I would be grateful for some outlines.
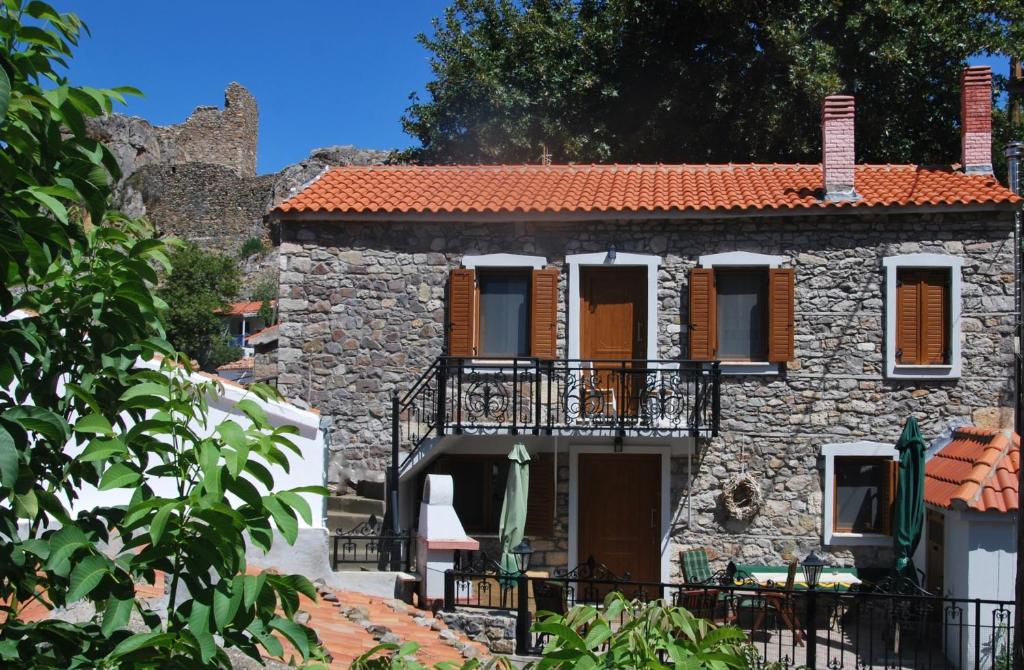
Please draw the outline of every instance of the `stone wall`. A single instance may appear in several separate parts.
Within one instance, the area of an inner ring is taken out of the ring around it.
[[[566,254],[606,251],[613,242],[619,251],[660,255],[658,352],[661,358],[685,357],[688,345],[682,319],[688,312],[687,277],[700,255],[740,250],[785,256],[784,266],[797,269],[796,360],[779,376],[731,376],[722,378],[722,436],[702,443],[693,463],[692,488],[685,458],[672,459],[673,534],[679,547],[714,543],[720,552],[752,562],[800,556],[820,544],[822,493],[818,458],[821,444],[862,439],[894,442],[907,415],[917,415],[926,438],[939,434],[952,421],[1007,422],[1012,380],[1013,271],[1010,216],[951,214],[835,216],[639,223],[491,223],[287,223],[282,226],[280,307],[279,386],[288,398],[308,398],[332,425],[332,483],[345,471],[356,478],[383,470],[389,452],[388,399],[392,388],[406,389],[444,348],[445,280],[464,255],[506,252],[547,256],[549,264],[561,268]],[[963,257],[963,376],[955,381],[896,382],[883,378],[883,256],[916,252],[950,253]],[[761,481],[765,510],[748,524],[725,520],[719,500],[723,482],[745,469]],[[885,560],[875,549],[836,551],[837,561]],[[560,352],[565,352],[566,273],[563,268]]]
[[[258,108],[255,98],[239,83],[230,83],[225,92],[223,110],[210,106],[198,106],[184,123],[165,126],[156,126],[141,118],[116,114],[90,120],[88,128],[91,135],[102,141],[113,151],[126,177],[146,165],[167,165],[189,163],[206,163],[226,167],[240,177],[255,176],[258,123]]]
[[[492,652],[498,654],[512,654],[515,650],[515,628],[516,618],[514,610],[485,610],[460,607],[450,612],[441,611],[436,614],[449,628],[462,632],[476,642],[483,644]]]

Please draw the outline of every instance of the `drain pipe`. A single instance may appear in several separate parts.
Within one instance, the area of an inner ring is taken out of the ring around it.
[[[1014,380],[1014,430],[1020,436],[1024,422],[1024,394],[1021,387],[1024,375],[1021,345],[1022,323],[1021,286],[1021,212],[1019,207],[1014,213],[1014,222],[1013,235],[1015,301],[1014,348],[1015,357]],[[1024,668],[1024,525],[1020,521],[1020,512],[1018,511],[1017,533],[1015,595],[1015,617],[1014,661],[1013,668]],[[1020,174],[1021,164],[1024,159],[1024,141],[1015,141],[1007,144],[1005,148],[1005,156],[1007,160],[1007,182],[1010,190],[1019,195],[1022,189]],[[1018,491],[1024,484],[1024,467],[1018,474]]]

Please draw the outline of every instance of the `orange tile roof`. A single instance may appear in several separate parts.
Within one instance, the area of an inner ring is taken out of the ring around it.
[[[224,370],[239,370],[252,369],[254,366],[254,359],[251,357],[246,357],[222,365],[215,368],[219,371]]]
[[[828,209],[857,207],[998,204],[1020,203],[1020,199],[990,176],[960,173],[955,167],[925,167],[913,165],[860,165],[856,167],[856,189],[862,198],[851,202],[821,201],[822,170],[820,165],[778,164],[722,165],[599,165],[399,166],[352,166],[331,168],[274,210],[274,214],[304,213],[385,214],[408,213],[536,213],[698,212],[760,210]]]
[[[230,304],[228,310],[218,310],[216,313],[231,316],[243,316],[249,314],[254,314],[258,312],[262,306],[263,301],[238,301]],[[270,301],[272,307],[277,301]]]
[[[1020,465],[1020,437],[1008,431],[986,429],[969,426],[956,429],[950,443],[934,454],[925,466],[925,502],[948,509],[1005,512],[1017,511],[1019,507],[1018,476]]]
[[[279,324],[273,324],[275,325],[268,326],[250,335],[246,339],[246,343],[250,345],[263,344],[269,343],[277,340]]]

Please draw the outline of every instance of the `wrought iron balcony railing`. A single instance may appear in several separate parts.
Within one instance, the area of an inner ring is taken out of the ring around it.
[[[399,425],[399,441],[403,447],[415,448],[428,437],[452,434],[595,434],[662,436],[685,435],[710,437],[717,435],[719,423],[719,363],[668,360],[528,359],[497,361],[440,357],[403,398],[397,399],[396,415]]]

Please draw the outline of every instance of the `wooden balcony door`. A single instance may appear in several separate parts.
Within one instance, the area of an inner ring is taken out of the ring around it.
[[[578,559],[581,564],[591,556],[621,578],[628,571],[633,580],[660,582],[661,456],[657,454],[580,454],[578,471]]]
[[[647,293],[647,269],[642,267],[587,267],[581,269],[581,357],[585,359],[645,359],[647,350],[646,315]],[[584,398],[584,407],[589,409],[589,414],[636,416],[638,405],[638,387],[642,380],[630,375],[612,371],[622,369],[622,364],[604,363],[593,363],[593,375],[584,374],[584,392],[590,395]]]

